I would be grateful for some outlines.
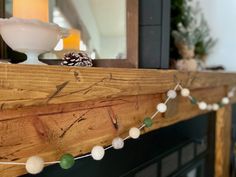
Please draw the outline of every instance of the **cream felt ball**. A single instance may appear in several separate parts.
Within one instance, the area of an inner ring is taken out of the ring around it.
[[[234,91],[230,91],[229,93],[228,91],[228,97],[230,98],[234,97]]]
[[[157,105],[157,110],[162,113],[166,112],[167,110],[167,106],[163,103],[161,103]]]
[[[229,104],[230,101],[228,97],[224,97],[222,100],[222,102],[224,105]]]
[[[94,160],[100,160],[104,157],[105,153],[105,149],[101,146],[97,146],[93,147],[93,148],[91,152],[91,154]]]
[[[37,156],[31,156],[33,157],[29,157],[26,163],[25,167],[28,173],[33,174],[37,174],[41,172],[43,170],[44,166],[44,161],[41,157]]]
[[[140,134],[141,133],[139,129],[135,127],[131,128],[129,131],[129,136],[134,139],[135,139],[139,138]]]
[[[214,108],[213,107],[210,103],[208,106],[207,104],[207,110],[210,111]]]
[[[171,99],[175,99],[177,95],[176,91],[174,90],[170,90],[167,92],[167,96]]]
[[[186,88],[183,88],[181,91],[181,95],[184,97],[188,97],[190,94],[190,90]]]
[[[122,138],[118,137],[116,138],[114,138],[112,142],[112,145],[114,149],[122,149],[124,146],[124,140]]]
[[[215,103],[215,104],[212,105],[212,109],[215,111],[217,111],[219,109],[219,105]]]
[[[199,102],[198,105],[198,106],[200,110],[206,110],[207,108],[207,104],[206,103],[202,101],[203,102]]]

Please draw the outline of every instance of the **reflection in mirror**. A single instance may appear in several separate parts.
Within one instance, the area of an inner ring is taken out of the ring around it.
[[[61,40],[55,48],[53,52],[44,54],[39,58],[55,59],[63,57],[64,53],[73,51],[77,52],[81,50],[86,52],[94,59],[123,59],[127,58],[126,19],[126,0],[56,0],[48,0],[48,6],[49,10],[48,17],[49,21],[57,24],[65,28],[69,29],[70,35],[68,38]],[[11,17],[13,12],[13,3],[18,0],[6,0],[6,17]],[[32,0],[24,0],[26,2],[32,5]],[[27,9],[21,13],[28,14]],[[14,10],[15,12],[15,5]]]

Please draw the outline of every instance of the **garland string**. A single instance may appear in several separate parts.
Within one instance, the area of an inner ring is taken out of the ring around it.
[[[161,103],[157,105],[157,110],[151,117],[147,118],[145,118],[144,122],[141,124],[139,128],[134,128],[136,127],[131,128],[129,132],[129,135],[124,138],[123,139],[118,137],[119,138],[114,139],[111,145],[105,148],[101,146],[95,146],[91,152],[91,153],[81,156],[79,156],[75,158],[71,155],[69,154],[64,154],[59,161],[44,162],[41,158],[37,156],[33,156],[28,159],[26,163],[14,162],[0,162],[0,165],[13,165],[26,166],[26,169],[28,173],[35,174],[40,173],[43,169],[45,165],[60,164],[60,166],[64,169],[68,169],[73,166],[75,160],[84,159],[82,158],[92,157],[96,160],[100,160],[103,158],[105,151],[106,151],[112,148],[119,149],[123,148],[124,144],[124,140],[125,141],[130,138],[137,139],[140,135],[140,130],[141,130],[145,127],[150,127],[152,124],[153,119],[160,113],[162,113],[166,112],[167,108],[167,104],[171,99],[175,99],[177,95],[176,91],[179,88],[182,96],[188,98],[191,102],[192,104],[197,105],[200,110],[203,110],[216,111],[221,107],[225,105],[229,104],[230,100],[234,95],[235,90],[236,92],[236,87],[234,87],[229,91],[227,96],[222,98],[221,102],[210,104],[205,103],[207,102],[201,101],[200,102],[190,95],[190,90],[181,86],[179,82],[174,88],[173,90],[169,90],[167,94],[167,98],[164,103]]]

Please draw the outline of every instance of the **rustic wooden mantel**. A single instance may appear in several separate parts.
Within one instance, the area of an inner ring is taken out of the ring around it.
[[[87,68],[52,66],[8,65],[1,64],[0,67],[0,161],[8,161],[25,162],[28,157],[34,155],[40,155],[47,161],[58,160],[63,153],[68,152],[76,156],[88,153],[94,145],[100,145],[107,146],[115,136],[127,136],[127,131],[130,127],[139,125],[145,116],[151,115],[155,110],[156,104],[163,101],[167,90],[174,87],[179,80],[183,86],[190,88],[193,95],[210,103],[218,101],[224,96],[231,87],[236,85],[236,74],[231,73],[209,72],[182,72],[171,70],[113,69],[115,68]],[[229,177],[229,172],[231,109],[229,105],[220,109],[216,114],[216,150],[215,177]],[[206,112],[200,111],[195,106],[191,105],[187,99],[180,97],[169,103],[170,109],[166,114],[158,115],[153,127],[143,131],[143,133],[156,129],[174,124],[180,121],[186,120]],[[1,177],[11,177],[20,175],[26,173],[23,166],[0,166],[0,171]],[[114,126],[113,121],[118,121],[118,127]],[[231,101],[236,103],[236,97]]]

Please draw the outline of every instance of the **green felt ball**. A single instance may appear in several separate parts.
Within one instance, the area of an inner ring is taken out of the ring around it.
[[[218,102],[218,104],[220,108],[224,107],[224,104],[222,102]]]
[[[153,124],[153,122],[151,118],[150,117],[146,117],[144,120],[144,123],[146,127],[151,127]]]
[[[75,162],[74,157],[70,154],[65,154],[61,156],[60,161],[60,167],[63,169],[67,169],[71,168],[74,164]]]
[[[197,104],[197,99],[193,97],[192,98],[191,100],[190,100],[192,104],[195,104],[193,105]]]

